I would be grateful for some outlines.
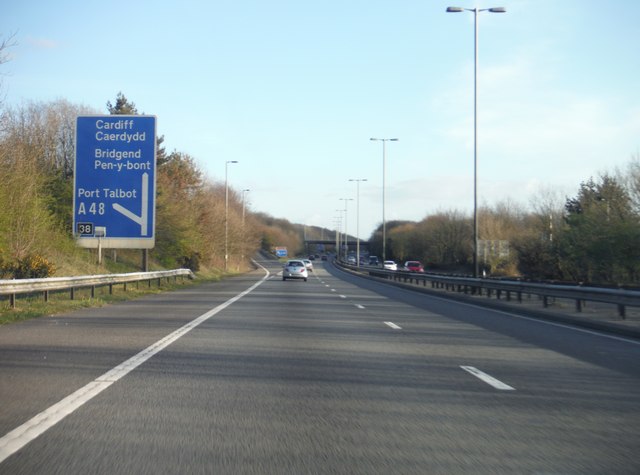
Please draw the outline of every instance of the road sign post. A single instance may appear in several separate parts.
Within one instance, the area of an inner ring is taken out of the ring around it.
[[[74,211],[73,232],[79,246],[89,248],[116,248],[149,249],[155,246],[155,194],[156,172],[156,116],[141,116],[109,115],[105,116],[78,116],[76,127],[76,145],[74,191]]]

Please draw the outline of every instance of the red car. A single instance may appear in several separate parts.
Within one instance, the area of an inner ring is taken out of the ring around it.
[[[409,271],[410,272],[424,272],[424,268],[421,262],[419,261],[406,261],[404,265],[405,270]]]

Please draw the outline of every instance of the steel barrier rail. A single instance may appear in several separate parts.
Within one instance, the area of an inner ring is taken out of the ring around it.
[[[190,269],[175,269],[176,270],[146,272],[81,276],[71,277],[60,277],[33,279],[22,279],[0,280],[0,296],[9,296],[11,308],[15,308],[16,296],[22,294],[43,293],[46,302],[48,299],[49,291],[61,291],[68,290],[71,294],[69,298],[73,299],[75,290],[82,288],[91,288],[91,295],[94,296],[95,288],[108,285],[111,294],[113,285],[124,284],[126,290],[126,284],[132,282],[149,281],[149,286],[154,279],[160,283],[163,278],[168,278],[186,277],[190,279],[196,278]]]
[[[577,312],[581,312],[585,301],[589,301],[615,305],[619,315],[623,320],[626,316],[626,307],[640,307],[640,291],[572,285],[530,283],[519,281],[507,281],[482,278],[456,277],[422,273],[412,273],[404,271],[390,271],[378,268],[350,265],[336,261],[338,265],[356,272],[366,273],[372,276],[390,280],[407,282],[413,284],[426,286],[428,282],[432,287],[479,295],[486,293],[490,298],[494,292],[499,300],[504,293],[506,300],[510,300],[513,293],[520,302],[523,294],[540,296],[544,307],[548,307],[550,298],[560,298],[575,301],[575,308]]]

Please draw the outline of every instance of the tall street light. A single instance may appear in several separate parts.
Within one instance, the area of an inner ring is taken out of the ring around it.
[[[345,257],[348,257],[348,237],[347,226],[348,222],[347,217],[347,209],[348,201],[353,201],[353,199],[351,198],[340,198],[339,200],[343,201],[345,202],[344,215],[344,235],[345,247],[346,251],[345,253]]]
[[[349,179],[350,182],[356,182],[357,188],[357,199],[356,197],[357,214],[356,237],[357,237],[356,256],[357,263],[356,264],[359,268],[360,264],[360,248],[359,225],[359,192],[360,182],[364,182],[368,180],[364,178],[358,179]]]
[[[225,245],[224,268],[226,272],[228,269],[228,164],[235,164],[239,162],[234,160],[232,161],[226,161],[225,166]]]
[[[383,234],[382,238],[383,248],[382,257],[383,263],[386,259],[386,229],[385,206],[385,193],[386,183],[385,185],[386,177],[386,148],[385,143],[388,141],[398,141],[398,138],[370,138],[371,141],[382,141],[383,147],[383,162],[382,175],[383,179],[382,192],[382,207],[383,229]]]
[[[335,245],[336,253],[336,257],[338,257],[339,241],[339,230],[341,226],[341,216],[337,216],[335,217],[334,218],[334,226],[336,226],[335,237],[335,241],[336,241]]]
[[[465,11],[469,11],[474,13],[474,232],[474,253],[473,257],[474,271],[474,277],[478,279],[479,273],[478,250],[478,224],[477,201],[477,148],[478,143],[477,124],[477,84],[478,62],[478,13],[486,11],[493,13],[506,13],[505,7],[497,7],[482,9],[475,8],[470,9],[459,7],[448,7],[446,12],[453,13],[459,13]]]
[[[342,222],[343,218],[342,213],[345,211],[342,209],[336,209],[335,211],[339,212],[340,216],[336,217],[337,221],[336,236],[336,255],[338,259],[339,260],[340,260],[341,252],[340,253],[341,245],[341,240]]]

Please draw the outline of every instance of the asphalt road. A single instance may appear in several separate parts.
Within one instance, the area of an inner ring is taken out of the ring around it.
[[[282,281],[273,262],[263,262],[271,274],[261,271],[219,283],[203,285],[120,304],[0,327],[0,474],[55,474],[304,473],[384,474],[399,473],[640,474],[640,342],[529,319],[394,288],[349,276],[319,261],[309,281]]]

